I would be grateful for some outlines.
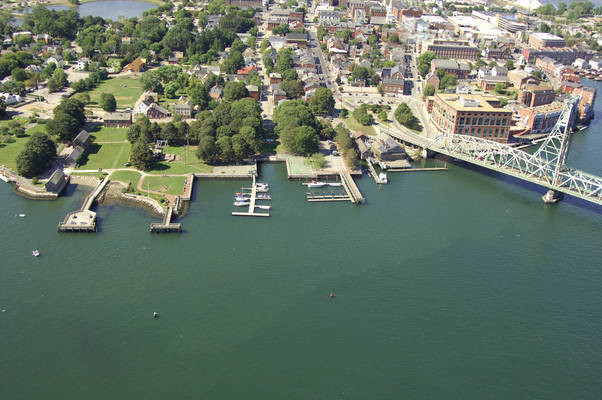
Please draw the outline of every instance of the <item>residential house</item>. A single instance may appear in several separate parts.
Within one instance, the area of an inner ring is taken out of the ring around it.
[[[218,100],[223,96],[223,88],[219,85],[214,85],[209,91],[209,95],[212,99],[217,101]]]
[[[259,101],[259,87],[255,85],[246,85],[246,88],[249,93],[249,96],[254,99],[258,101]]]
[[[169,111],[155,103],[153,103],[148,109],[146,113],[147,117],[150,119],[162,119],[167,118],[171,116],[171,112],[170,114]]]
[[[508,79],[511,85],[520,90],[524,85],[531,84],[536,84],[536,85],[540,83],[540,79],[536,77],[530,73],[524,70],[520,70],[516,69],[508,72]]]
[[[140,57],[138,57],[130,63],[125,66],[123,70],[125,72],[136,72],[134,73],[144,72],[146,68],[146,61]]]
[[[173,51],[175,52],[171,52],[168,57],[168,63],[171,64],[179,64],[181,63],[184,56],[183,52],[179,51]]]
[[[174,114],[179,115],[186,119],[188,118],[192,118],[193,111],[193,107],[192,103],[191,103],[185,99],[180,99],[174,106]]]
[[[270,85],[275,84],[281,83],[283,79],[281,74],[273,72],[269,74],[269,81]]]
[[[154,98],[151,96],[146,96],[143,101],[136,105],[134,109],[134,114],[144,114],[146,115],[148,110],[150,107],[154,102]]]
[[[131,112],[109,112],[105,113],[103,121],[104,126],[109,127],[115,127],[124,128],[129,127],[132,123],[132,117]]]
[[[53,63],[55,64],[57,68],[63,68],[64,64],[64,61],[62,56],[58,55],[52,55],[45,60],[45,64],[48,65],[52,64]]]
[[[91,140],[91,138],[90,133],[85,130],[82,129],[76,136],[72,141],[71,144],[74,147],[80,146],[84,148],[85,149],[88,145]]]

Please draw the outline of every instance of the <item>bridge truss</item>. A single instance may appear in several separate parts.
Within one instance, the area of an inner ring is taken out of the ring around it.
[[[473,136],[450,134],[441,134],[427,145],[427,149],[440,153],[490,169],[517,177],[559,192],[565,193],[594,203],[602,205],[602,178],[568,167],[565,163],[568,151],[570,139],[570,130],[575,117],[578,99],[573,99],[566,102],[562,113],[552,131],[545,141],[535,153],[531,154],[504,144]]]

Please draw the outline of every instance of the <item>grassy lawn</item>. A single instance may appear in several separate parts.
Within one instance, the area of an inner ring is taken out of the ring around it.
[[[289,156],[288,158],[290,170],[290,173],[294,175],[308,174],[312,174],[312,166],[307,162],[305,157],[299,156]]]
[[[121,168],[129,160],[131,144],[129,143],[119,143],[103,144],[93,143],[90,146],[86,154],[81,161],[81,165],[79,165],[77,169],[106,169]]]
[[[353,131],[359,131],[363,133],[368,136],[376,136],[376,132],[373,126],[366,126],[362,125],[355,120],[356,119],[351,116],[344,120],[347,125],[348,128]]]
[[[139,181],[141,177],[141,173],[134,171],[116,171],[111,174],[110,179],[113,181],[119,181],[127,184],[131,184],[134,189],[136,189]]]
[[[147,188],[153,191],[165,193],[165,194],[180,195],[184,193],[184,188],[187,177],[183,176],[171,176],[167,177],[161,176],[148,176],[143,179],[142,185],[142,191],[146,190]]]
[[[16,142],[12,143],[0,144],[0,164],[16,172],[16,159],[19,153],[24,149],[25,145],[29,139],[29,137],[23,137],[19,138],[15,138]]]
[[[197,158],[195,152],[197,147],[193,146],[176,146],[166,146],[163,150],[166,154],[170,153],[180,155],[180,160],[171,162],[164,161],[156,162],[151,171],[148,172],[151,174],[184,174],[197,172],[202,173],[212,172],[213,168]]]
[[[74,176],[92,176],[102,180],[106,177],[107,174],[102,172],[72,172],[71,175]]]
[[[114,94],[118,108],[133,107],[134,103],[144,91],[138,79],[119,77],[114,78],[102,82],[94,89],[88,92],[90,96],[91,104],[98,104],[101,93],[109,93]]]
[[[40,132],[47,133],[47,128],[46,124],[37,124],[32,127],[26,130],[26,133],[29,135],[33,134],[35,132]]]
[[[123,141],[127,140],[126,134],[128,129],[127,128],[105,127],[104,126],[97,130],[93,131],[92,134],[95,138],[95,142],[99,143],[106,142],[110,142]]]

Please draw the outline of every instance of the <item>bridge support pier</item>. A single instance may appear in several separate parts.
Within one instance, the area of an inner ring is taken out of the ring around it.
[[[542,196],[542,201],[546,204],[554,204],[561,200],[563,198],[564,194],[560,192],[553,190],[548,190],[544,196]]]

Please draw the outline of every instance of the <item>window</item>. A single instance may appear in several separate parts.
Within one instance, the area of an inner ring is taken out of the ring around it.
[[[472,119],[472,125],[476,125],[477,119],[478,118],[474,117]]]
[[[496,125],[500,125],[500,120],[499,117],[496,121]]]
[[[498,137],[498,132],[499,134],[498,130],[499,132],[499,128],[496,128],[495,131],[494,136],[497,137]]]
[[[459,121],[460,125],[462,125],[464,124],[464,118],[462,118],[464,117],[460,118],[460,123]]]
[[[506,119],[502,119],[502,125],[506,125]]]
[[[489,118],[486,118],[484,122],[484,125],[489,125]]]
[[[478,121],[478,125],[482,125],[483,123],[483,118],[479,118]]]

